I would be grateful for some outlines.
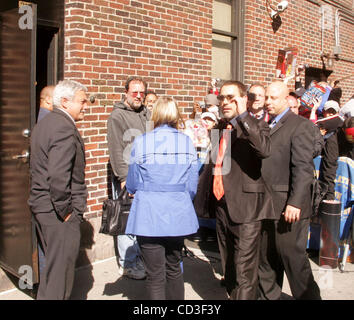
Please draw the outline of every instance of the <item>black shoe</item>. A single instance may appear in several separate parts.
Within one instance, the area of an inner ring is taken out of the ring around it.
[[[198,233],[194,233],[196,234],[193,234],[187,237],[188,240],[195,242],[199,242],[203,241],[203,240],[200,234]]]
[[[223,276],[220,280],[220,286],[225,287],[226,285],[225,279]]]

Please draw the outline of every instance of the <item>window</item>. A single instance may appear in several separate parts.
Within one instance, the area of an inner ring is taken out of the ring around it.
[[[242,75],[243,65],[241,59],[242,54],[241,50],[242,20],[242,1],[234,0],[213,0],[213,23],[212,46],[212,78],[219,78],[225,80],[233,79],[242,80]]]

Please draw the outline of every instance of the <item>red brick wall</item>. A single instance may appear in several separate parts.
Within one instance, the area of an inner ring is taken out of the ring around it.
[[[131,1],[127,0],[66,0],[65,23],[65,78],[76,79],[87,86],[90,93],[96,96],[96,102],[88,108],[85,120],[78,125],[85,142],[87,162],[86,175],[89,193],[87,217],[94,217],[101,212],[102,201],[107,197],[107,170],[108,154],[106,138],[106,123],[114,102],[121,99],[125,82],[128,76],[135,75],[144,77],[150,89],[154,90],[160,95],[169,95],[175,97],[186,114],[191,112],[193,101],[200,101],[206,95],[211,75],[211,52],[212,0],[170,0],[166,1],[148,0]]]
[[[298,59],[299,63],[307,63],[311,67],[322,68],[322,63],[320,58],[321,50],[321,20],[320,7],[306,0],[290,0],[288,8],[285,12],[281,13],[282,24],[278,31],[274,34],[271,24],[271,20],[267,12],[265,5],[266,1],[260,0],[245,0],[245,83],[260,82],[267,84],[274,79],[275,67],[277,59],[278,50],[287,47],[298,47]],[[350,60],[354,60],[353,50],[354,36],[354,25],[347,22],[343,21],[340,24],[340,43],[342,50],[340,57],[345,58]],[[324,52],[329,54],[335,44],[334,31],[334,20],[336,7],[332,6],[326,1],[317,1],[328,6],[330,15],[326,21],[326,29],[324,37]],[[334,71],[329,79],[340,78],[354,73],[354,62],[335,61],[333,68],[326,67]],[[353,96],[354,77],[340,82],[343,92],[341,102],[345,103],[352,94]],[[351,1],[333,1],[342,4],[351,9],[352,14],[354,14]],[[280,1],[276,0],[268,0],[273,7]],[[293,88],[294,81],[289,82],[289,87]]]
[[[212,0],[141,0],[137,1],[125,0],[66,0],[65,23],[65,78],[77,79],[88,87],[90,94],[96,95],[96,102],[88,108],[84,121],[78,124],[86,145],[87,165],[86,174],[89,192],[87,217],[94,217],[101,213],[102,202],[107,196],[107,172],[108,154],[106,138],[106,123],[114,102],[121,99],[125,82],[128,76],[135,75],[144,77],[151,88],[161,95],[170,95],[176,98],[186,114],[192,111],[193,101],[201,101],[208,89],[211,73]],[[244,77],[245,83],[260,82],[266,85],[274,79],[278,49],[295,45],[299,50],[298,61],[314,67],[321,67],[321,35],[320,22],[321,18],[319,6],[305,0],[290,0],[288,9],[281,14],[282,24],[278,31],[274,34],[265,5],[266,0],[244,0],[245,8],[245,66]],[[342,21],[340,25],[341,57],[353,60],[354,29],[352,24]],[[334,21],[335,7],[330,6],[331,15],[327,22],[327,29],[325,33],[324,50],[327,54],[334,45]],[[345,76],[354,72],[353,62],[336,61],[333,68],[334,72],[330,79]],[[354,78],[340,82],[344,91],[342,101],[345,102],[353,93]],[[343,4],[347,11],[352,5],[350,0],[334,2]],[[269,0],[274,7],[279,0]],[[328,5],[328,1],[318,1]],[[288,84],[293,87],[293,81]]]

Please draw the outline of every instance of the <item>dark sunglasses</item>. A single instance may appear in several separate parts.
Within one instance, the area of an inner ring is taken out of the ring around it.
[[[222,95],[218,95],[217,98],[220,102],[224,101],[224,99],[228,99],[226,100],[229,101],[229,102],[235,98],[235,96],[233,95],[225,95],[227,96]]]
[[[145,92],[135,91],[133,92],[131,92],[130,95],[135,98],[138,96],[139,93],[141,97],[144,97],[145,96]]]

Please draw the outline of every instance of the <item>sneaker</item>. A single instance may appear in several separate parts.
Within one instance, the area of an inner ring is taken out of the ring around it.
[[[140,270],[136,267],[132,267],[134,268],[124,268],[123,275],[129,278],[137,280],[141,280],[146,278],[146,275],[145,270]]]
[[[139,258],[137,259],[136,268],[139,270],[141,270],[145,272],[145,268],[143,263],[141,259]]]

